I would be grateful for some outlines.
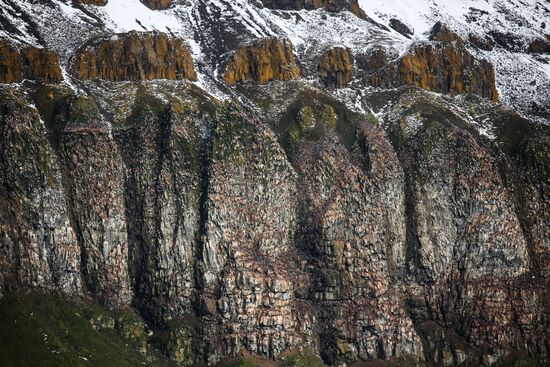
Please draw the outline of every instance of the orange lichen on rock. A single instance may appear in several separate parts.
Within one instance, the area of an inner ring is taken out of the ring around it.
[[[60,83],[63,79],[57,54],[55,52],[42,48],[27,47],[21,51],[24,77],[27,79],[38,80],[48,83]]]
[[[185,43],[180,38],[170,37],[161,32],[139,32],[134,31],[124,34],[120,34],[115,37],[98,40],[80,49],[71,61],[71,72],[80,79],[105,79],[115,81],[126,81],[164,79],[176,80],[181,79],[196,80],[196,75],[192,57]]]
[[[11,43],[6,40],[0,39],[0,83],[9,83],[18,82],[22,80],[21,57],[18,51]]]
[[[495,84],[495,72],[492,64],[484,60],[477,60],[461,45],[445,43],[436,45],[428,44],[420,44],[411,49],[407,54],[397,61],[371,73],[367,78],[368,83],[376,87],[395,87],[405,85],[410,85],[434,92],[457,94],[464,93],[474,93],[493,100],[498,100],[498,94]]]
[[[326,87],[341,88],[346,87],[351,78],[352,60],[351,54],[349,49],[341,47],[334,47],[325,52],[320,61],[318,67],[318,74]]]
[[[228,61],[223,78],[226,83],[230,85],[247,81],[253,81],[263,84],[273,80],[288,80],[295,79],[300,77],[300,71],[297,65],[292,44],[289,40],[272,37],[261,39],[240,48],[235,51]]]

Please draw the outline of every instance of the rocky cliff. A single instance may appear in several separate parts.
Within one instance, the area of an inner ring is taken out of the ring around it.
[[[9,41],[0,39],[0,82],[5,83],[10,83],[19,82],[25,79],[41,81],[48,83],[58,83],[63,80],[62,74],[57,54],[49,50],[43,48],[27,47],[20,50]]]
[[[494,70],[493,65],[484,60],[477,60],[461,44],[440,43],[442,44],[421,44],[413,46],[408,53],[396,61],[388,63],[378,70],[366,70],[369,75],[365,78],[367,83],[376,87],[389,88],[404,85],[410,85],[431,91],[455,94],[468,93],[475,93],[493,100],[499,99],[495,84]],[[379,59],[387,59],[387,56],[382,56],[378,53],[373,53],[368,64],[380,64]]]
[[[326,51],[322,56],[319,62],[317,70],[320,78],[326,87],[339,88],[345,87],[351,81],[352,58],[350,50],[340,47],[336,47]]]
[[[234,51],[227,62],[223,78],[227,84],[232,85],[241,82],[250,81],[254,81],[262,84],[274,80],[290,80],[300,77],[300,70],[297,65],[293,47],[291,42],[287,39],[269,38],[265,38],[243,46]]]
[[[71,71],[78,79],[106,79],[115,81],[136,80],[168,79],[172,80],[181,79],[188,79],[192,80],[196,78],[192,56],[184,42],[180,38],[170,37],[166,33],[156,32],[150,33],[138,32],[132,32],[125,34],[120,34],[110,38],[95,40],[84,46],[74,55],[71,61]]]
[[[171,5],[131,3],[148,16],[128,15],[147,31],[112,32],[104,14],[128,3],[110,1],[103,7],[36,2],[31,9],[58,9],[50,16],[68,26],[63,32],[45,32],[51,25],[14,0],[0,28],[7,33],[14,5],[35,27],[35,42],[14,31],[0,43],[0,339],[0,365],[235,366],[543,366],[549,363],[550,189],[550,128],[540,114],[529,117],[504,104],[511,92],[498,88],[500,68],[484,58],[492,52],[508,53],[488,35],[464,38],[459,27],[431,22],[425,40],[392,13],[391,31],[343,11],[357,2],[266,2],[262,4],[204,1]],[[172,27],[158,32],[158,19]],[[295,35],[309,29],[307,42]],[[73,11],[81,15],[78,20],[62,14]],[[537,45],[536,57],[545,58]]]

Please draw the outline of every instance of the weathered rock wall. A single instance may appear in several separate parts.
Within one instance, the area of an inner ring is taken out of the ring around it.
[[[273,85],[281,93],[290,96],[282,110],[303,111],[305,105],[325,112],[312,111],[312,124],[302,124],[291,145],[285,140],[288,133],[281,124],[297,125],[295,113],[282,111],[281,118],[250,111],[236,102],[211,102],[183,82],[175,87],[165,81],[163,98],[142,85],[120,87],[115,93],[130,97],[127,114],[107,125],[105,116],[120,109],[112,94],[114,82],[93,92],[103,109],[106,97],[114,104],[102,112],[92,98],[71,96],[69,91],[43,92],[56,107],[51,115],[38,89],[31,93],[44,120],[24,96],[3,90],[0,138],[2,207],[0,214],[0,284],[3,292],[35,288],[88,297],[108,307],[133,307],[155,331],[152,340],[158,348],[181,365],[219,362],[224,357],[245,353],[276,359],[302,347],[320,355],[328,365],[400,358],[437,365],[490,363],[513,350],[545,361],[548,356],[547,278],[549,269],[546,218],[547,130],[523,130],[532,123],[518,120],[520,142],[507,147],[505,134],[493,141],[480,135],[435,96],[416,90],[404,91],[380,125],[363,115],[353,113],[321,93],[310,91],[293,95]],[[509,118],[493,111],[495,122]]]
[[[196,76],[192,57],[184,41],[161,32],[139,32],[133,31],[128,33],[116,35],[112,37],[98,40],[92,40],[89,44],[82,47],[72,58],[70,69],[74,76],[80,79],[104,79],[116,81],[166,79],[174,80],[185,79],[195,80]]]
[[[494,68],[488,61],[475,59],[462,45],[456,44],[440,43],[442,44],[420,44],[415,46],[404,56],[397,61],[389,64],[378,70],[366,70],[369,75],[365,78],[368,84],[376,87],[389,88],[407,85],[415,86],[430,91],[455,94],[468,93],[475,93],[492,100],[498,100],[498,93],[496,89]]]
[[[9,83],[20,82],[24,79],[36,80],[48,83],[60,83],[63,79],[58,58],[56,53],[43,48],[27,47],[20,50],[10,42],[0,38],[0,83]]]
[[[281,39],[272,37],[257,40],[248,45],[243,46],[234,51],[233,55],[229,59],[227,63],[223,78],[227,84],[231,85],[248,81],[253,81],[263,84],[273,80],[288,80],[295,79],[300,77],[300,70],[297,64],[292,44],[288,39]]]
[[[262,0],[263,4],[267,7],[271,8],[289,10],[300,10],[304,9],[309,10],[317,9],[321,8],[331,12],[349,11],[361,18],[366,18],[366,13],[361,9],[357,0]]]
[[[317,71],[323,83],[326,87],[339,88],[346,87],[351,80],[352,58],[350,50],[342,47],[335,47],[328,50],[322,55],[318,65]]]

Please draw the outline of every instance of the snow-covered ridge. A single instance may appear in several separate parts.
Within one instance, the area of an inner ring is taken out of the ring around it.
[[[68,0],[44,0],[32,4],[24,0],[0,0],[1,18],[0,35],[21,43],[47,47],[57,52],[64,68],[75,50],[91,38],[107,34],[131,31],[162,31],[185,39],[189,45],[196,64],[200,85],[220,94],[216,85],[223,68],[223,61],[238,44],[257,38],[269,36],[289,37],[304,68],[310,71],[314,69],[315,58],[327,47],[342,46],[350,48],[353,54],[363,54],[373,47],[382,47],[397,55],[405,53],[413,42],[426,40],[429,29],[438,21],[442,21],[467,40],[470,34],[485,37],[494,33],[509,34],[521,41],[525,50],[532,39],[544,37],[550,30],[550,4],[538,0],[358,0],[369,17],[389,28],[389,20],[395,17],[415,31],[410,40],[393,30],[384,30],[347,12],[332,14],[323,10],[281,11],[263,8],[258,1],[242,0],[193,0],[181,2],[167,10],[157,11],[149,9],[138,0],[109,0],[106,6],[78,5]],[[535,104],[550,109],[550,56],[529,54],[522,49],[513,52],[497,46],[493,51],[484,51],[466,45],[476,57],[490,60],[495,65],[497,86],[503,103],[527,114]]]

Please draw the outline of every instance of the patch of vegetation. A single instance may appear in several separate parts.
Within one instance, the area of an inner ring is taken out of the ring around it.
[[[127,311],[107,311],[94,304],[72,302],[66,301],[57,295],[35,294],[23,295],[7,294],[0,302],[0,366],[107,366],[168,365],[157,356],[154,364],[152,354],[143,353],[144,330],[138,317]]]
[[[294,353],[288,356],[283,360],[279,364],[280,367],[323,367],[324,365],[322,361],[318,356],[313,353],[309,351],[299,351],[301,352]]]
[[[315,127],[315,120],[312,109],[311,107],[306,105],[302,107],[298,113],[297,117],[298,123],[300,127],[302,130],[306,130],[311,129]]]
[[[516,353],[512,353],[499,360],[493,367],[541,367],[546,365],[536,359],[523,354]]]

